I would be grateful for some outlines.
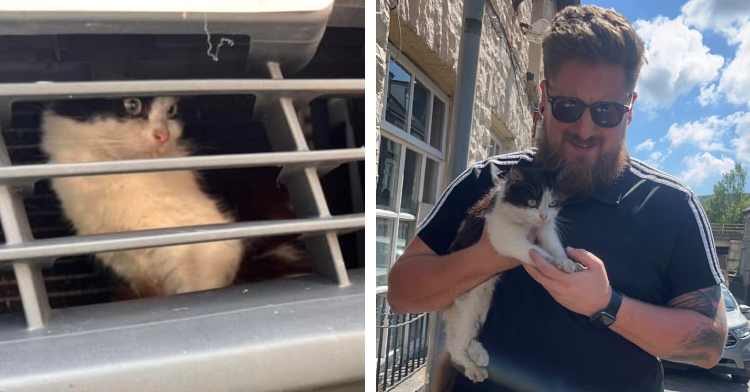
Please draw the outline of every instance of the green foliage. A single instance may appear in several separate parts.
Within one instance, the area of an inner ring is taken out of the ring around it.
[[[747,173],[738,162],[736,163],[734,169],[722,175],[722,179],[713,187],[713,194],[707,198],[703,204],[704,209],[709,221],[713,223],[744,223],[745,219],[742,212],[750,206],[750,196],[744,192],[746,181]]]

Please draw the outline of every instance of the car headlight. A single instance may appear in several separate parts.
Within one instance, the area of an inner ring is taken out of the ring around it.
[[[750,326],[747,325],[740,328],[734,329],[733,331],[738,337],[743,338],[750,336]]]

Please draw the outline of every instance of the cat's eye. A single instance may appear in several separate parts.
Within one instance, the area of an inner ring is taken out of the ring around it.
[[[536,200],[531,199],[529,200],[528,201],[528,205],[532,207],[536,206],[537,203]]]
[[[123,100],[124,107],[127,113],[133,116],[138,116],[141,112],[142,108],[142,104],[139,98],[128,98]]]
[[[557,202],[555,201],[551,201],[549,205],[549,207],[555,207],[557,204]]]
[[[168,118],[172,119],[176,117],[178,112],[178,105],[176,104],[172,104],[168,109],[167,114]]]

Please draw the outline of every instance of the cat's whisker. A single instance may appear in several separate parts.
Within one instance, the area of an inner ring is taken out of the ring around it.
[[[558,236],[562,237],[565,241],[566,243],[568,238],[566,234],[566,230],[572,230],[572,227],[567,224],[568,223],[560,222],[556,222],[558,223],[554,226],[558,234]]]
[[[568,239],[564,232],[559,229],[561,228],[556,228],[556,232],[558,236],[559,237],[560,237],[562,243],[567,243]]]
[[[565,225],[573,221],[570,219],[558,216],[556,219],[556,221],[558,224],[562,224]]]

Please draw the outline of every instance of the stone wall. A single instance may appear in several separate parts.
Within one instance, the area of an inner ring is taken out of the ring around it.
[[[519,6],[517,19],[513,22],[511,2],[504,0],[492,0],[487,2],[483,20],[482,37],[472,127],[469,156],[469,164],[487,158],[486,147],[490,141],[490,131],[493,115],[505,127],[501,131],[505,137],[503,141],[505,152],[521,150],[530,147],[531,137],[530,131],[533,112],[533,102],[529,100],[529,93],[526,86],[525,76],[528,68],[528,41],[518,26],[518,21],[528,21],[531,13],[531,2],[525,1]]]
[[[487,0],[484,15],[474,104],[468,165],[486,158],[486,147],[489,143],[492,123],[499,129],[505,152],[517,151],[530,147],[534,99],[526,80],[526,73],[529,68],[529,41],[519,28],[519,22],[531,23],[532,5],[550,9],[541,10],[546,18],[551,10],[554,15],[554,2],[550,0],[528,0],[521,3],[513,20],[512,0]],[[386,34],[393,44],[392,48],[401,48],[402,54],[412,62],[452,99],[455,89],[456,75],[462,18],[462,1],[448,0],[399,0],[397,10],[390,11],[388,1],[379,0],[377,20],[378,47],[377,52],[377,122],[379,143],[379,127],[383,106],[384,90]],[[538,90],[539,75],[530,87]],[[449,114],[453,109],[454,102],[449,102]],[[448,128],[448,139],[454,130]],[[444,179],[443,184],[449,184],[448,179]],[[397,0],[391,0],[394,6]]]
[[[375,183],[377,184],[378,163],[380,144],[380,125],[383,111],[386,74],[386,65],[388,41],[388,27],[390,19],[388,0],[376,0],[376,63],[376,99],[375,106],[376,114],[375,134],[376,139],[374,144],[376,149],[375,168],[376,176]]]

